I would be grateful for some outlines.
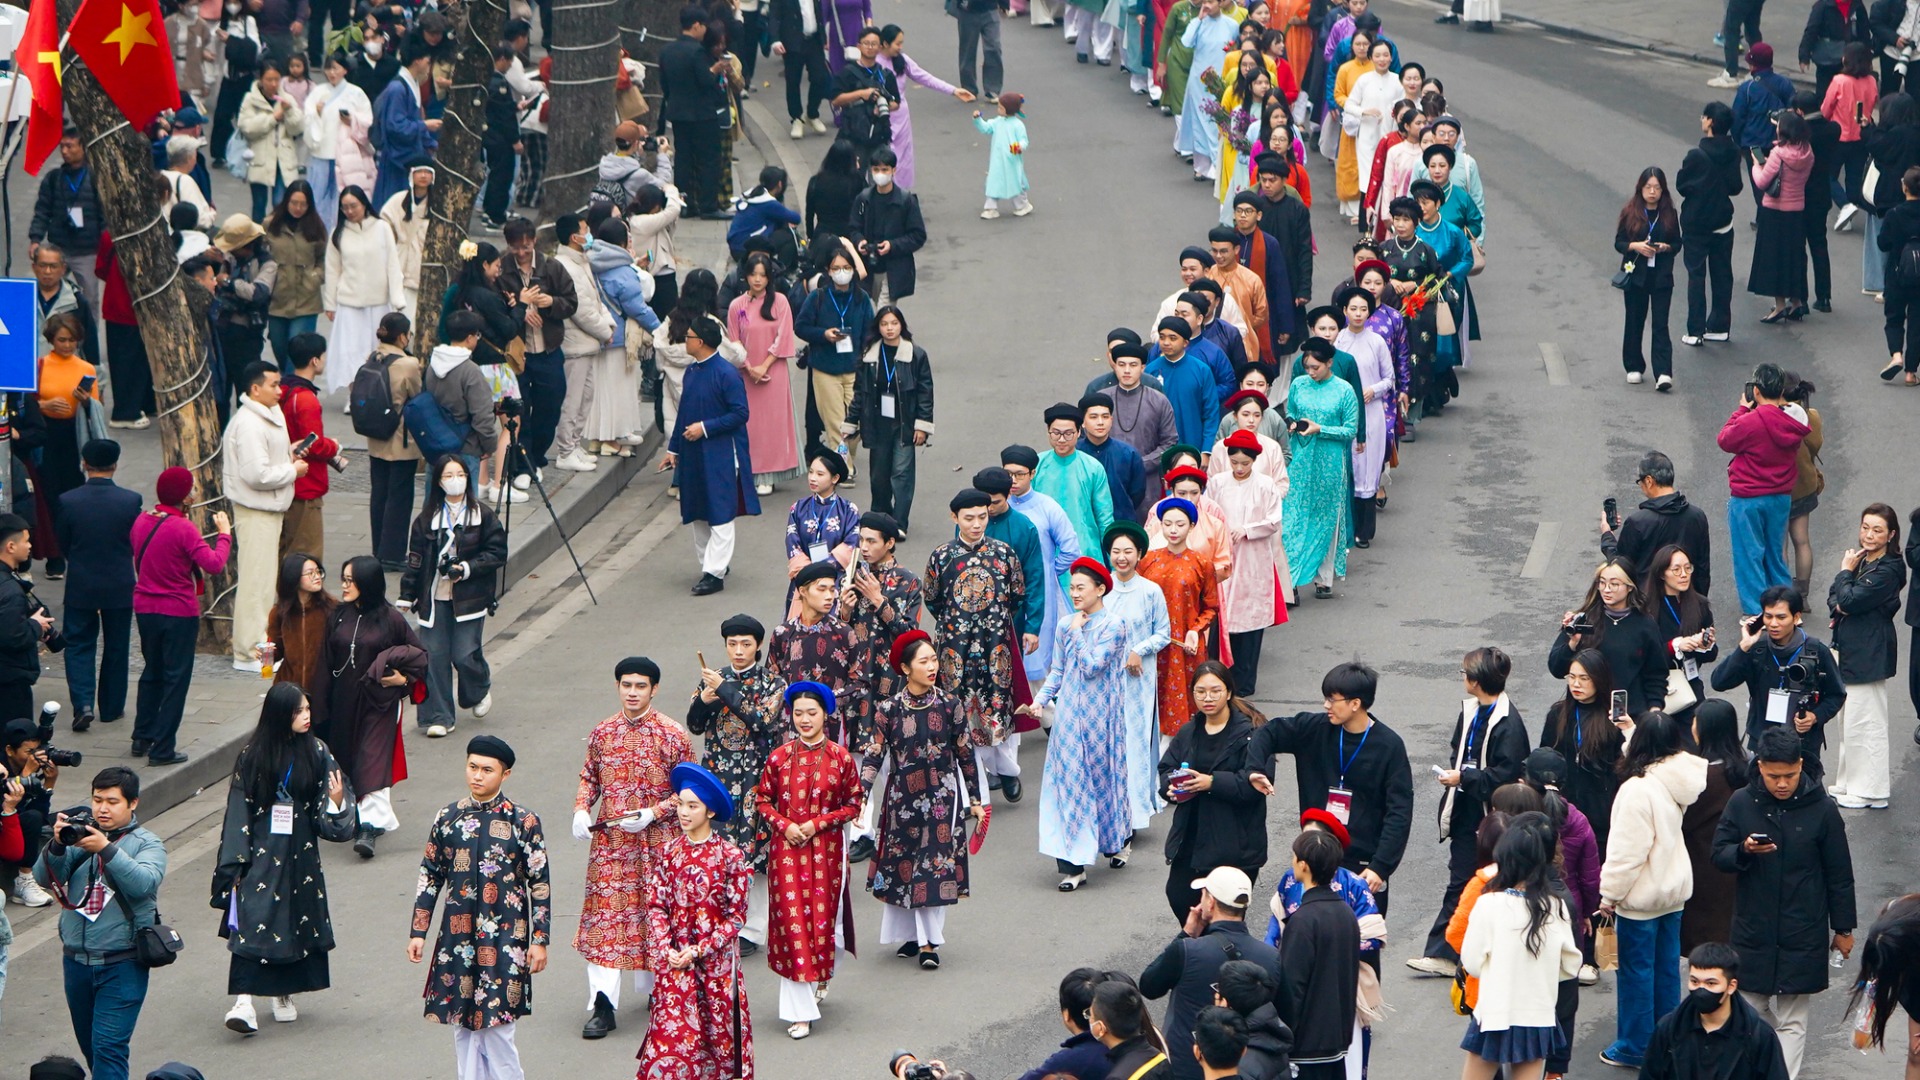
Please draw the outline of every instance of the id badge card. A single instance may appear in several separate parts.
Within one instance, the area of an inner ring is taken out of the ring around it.
[[[1690,682],[1699,678],[1699,666],[1697,661],[1690,657],[1683,662],[1683,670],[1686,677]]]
[[[1786,690],[1777,688],[1769,690],[1765,714],[1765,722],[1773,724],[1787,724],[1792,718],[1792,705],[1795,694]]]
[[[76,228],[81,228],[84,224],[82,208],[76,205],[68,207],[68,215],[71,225]]]
[[[270,830],[271,835],[291,835],[293,831],[294,809],[291,803],[285,802],[277,802],[271,807]]]
[[[850,354],[854,352],[854,343],[850,337],[842,336],[835,344],[835,349],[837,353],[846,354]]]
[[[879,398],[879,409],[881,418],[894,419],[896,415],[896,399],[894,394],[882,394]]]
[[[826,543],[812,543],[808,548],[810,562],[822,562],[829,556],[830,548]]]
[[[1350,825],[1352,794],[1350,790],[1337,787],[1329,788],[1326,804],[1327,811],[1344,826]]]

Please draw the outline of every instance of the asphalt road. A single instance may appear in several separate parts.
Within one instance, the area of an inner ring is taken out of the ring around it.
[[[1732,346],[1682,351],[1675,394],[1624,386],[1616,357],[1620,304],[1607,285],[1612,221],[1644,163],[1676,169],[1707,95],[1704,68],[1512,30],[1484,37],[1431,26],[1428,7],[1389,0],[1382,12],[1403,53],[1442,78],[1485,175],[1493,243],[1488,272],[1474,285],[1487,314],[1463,400],[1407,450],[1373,549],[1355,553],[1337,600],[1308,603],[1267,639],[1262,705],[1270,711],[1317,708],[1320,673],[1358,655],[1383,673],[1377,714],[1405,734],[1421,786],[1413,846],[1394,884],[1385,992],[1395,1011],[1374,1040],[1375,1076],[1451,1076],[1463,1022],[1448,1011],[1444,983],[1410,979],[1398,961],[1417,952],[1445,878],[1425,766],[1443,753],[1459,694],[1456,661],[1469,647],[1497,643],[1516,657],[1512,696],[1533,729],[1558,690],[1543,668],[1557,613],[1577,600],[1597,555],[1592,522],[1604,494],[1629,499],[1632,461],[1649,446],[1674,456],[1684,487],[1718,522],[1725,506],[1724,459],[1711,442],[1752,365],[1766,359],[1799,369],[1822,387],[1828,490],[1814,520],[1819,582],[1829,579],[1853,530],[1853,506],[1914,503],[1910,461],[1854,434],[1893,431],[1909,407],[1878,382],[1880,309],[1858,295],[1858,235],[1834,237],[1839,312],[1782,329],[1757,325],[1762,308],[1740,295]],[[903,561],[922,567],[945,498],[1008,441],[1042,442],[1041,407],[1078,394],[1110,325],[1143,326],[1173,281],[1175,252],[1202,237],[1216,209],[1169,152],[1170,124],[1127,92],[1120,70],[1074,65],[1057,34],[1016,23],[1006,26],[1009,86],[1027,95],[1036,214],[1026,219],[977,220],[985,153],[964,108],[914,89],[921,195],[932,234],[908,313],[938,372],[940,435],[920,460],[920,515]],[[666,710],[682,716],[698,648],[718,649],[718,621],[743,608],[771,621],[781,596],[780,511],[796,492],[789,484],[743,529],[728,591],[708,600],[687,595],[697,567],[658,478],[633,486],[583,538],[600,603],[590,606],[553,563],[528,582],[494,642],[497,712],[461,729],[503,733],[521,755],[509,792],[544,815],[554,853],[556,948],[518,1042],[533,1077],[628,1075],[643,1017],[630,1001],[613,1038],[583,1043],[584,972],[571,948],[586,853],[566,830],[584,734],[615,707],[610,665],[625,653],[650,653],[666,667]],[[1052,864],[1035,853],[1035,799],[1002,813],[974,870],[973,897],[953,911],[941,972],[919,972],[878,948],[875,902],[856,898],[863,957],[844,964],[813,1039],[789,1043],[775,1015],[772,975],[750,964],[760,1076],[878,1076],[895,1046],[931,1052],[987,1078],[1019,1075],[1061,1038],[1053,999],[1059,975],[1081,964],[1138,971],[1175,930],[1163,906],[1158,827],[1141,838],[1134,867],[1095,871],[1079,896],[1057,895]],[[139,1068],[185,1059],[215,1077],[453,1076],[448,1032],[419,1020],[422,973],[403,959],[416,853],[435,808],[461,794],[458,739],[410,746],[414,777],[396,791],[402,826],[370,864],[330,849],[335,989],[300,1001],[302,1020],[243,1040],[221,1029],[226,958],[204,899],[221,800],[211,792],[161,821],[176,854],[163,907],[191,942],[180,964],[156,975],[134,1048]],[[56,952],[39,929],[15,946],[6,1008],[8,1076],[43,1052],[70,1052]],[[1882,901],[1911,887],[1906,846],[1890,839],[1892,816],[1851,814],[1863,924]],[[1839,993],[1817,1000],[1806,1077],[1888,1076],[1899,1066],[1847,1051]],[[950,76],[953,27],[934,4],[886,5],[879,16],[907,25],[920,63]],[[1592,1076],[1612,1032],[1611,977],[1584,993],[1574,1070]],[[1320,293],[1347,268],[1345,230],[1334,221],[1329,170],[1317,158]],[[1919,797],[1903,723],[1895,723],[1896,806]],[[1285,783],[1271,811],[1275,852],[1292,838],[1294,808]],[[1033,740],[1023,759],[1037,781],[1045,743]],[[1750,239],[1743,232],[1737,260],[1743,280]],[[811,162],[825,147],[813,139],[799,147]]]

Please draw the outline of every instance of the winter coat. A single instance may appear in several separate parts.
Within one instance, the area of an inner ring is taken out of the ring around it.
[[[1732,134],[1743,151],[1768,146],[1773,142],[1775,130],[1771,120],[1772,113],[1790,106],[1795,88],[1786,77],[1769,69],[1757,72],[1736,91],[1732,107],[1734,117]]]
[[[1878,182],[1868,194],[1874,212],[1884,214],[1904,201],[1901,179],[1906,169],[1920,164],[1920,124],[1909,124],[1889,129],[1871,123],[1862,130],[1862,140],[1868,148],[1871,160],[1879,172]]]
[[[129,959],[135,928],[157,923],[157,895],[168,865],[164,842],[140,825],[136,816],[129,828],[116,836],[99,857],[76,846],[66,847],[55,841],[45,845],[33,867],[33,877],[44,888],[60,882],[69,898],[82,898],[103,870],[105,884],[128,903],[108,902],[91,923],[77,911],[61,909],[58,914],[60,940],[70,959],[91,967]]]
[[[287,318],[317,315],[322,312],[328,240],[311,241],[305,238],[296,226],[283,231],[268,231],[264,239],[279,270],[268,311],[269,316]]]
[[[1220,865],[1252,869],[1266,863],[1268,852],[1265,799],[1249,782],[1259,766],[1247,758],[1255,727],[1245,715],[1232,710],[1220,740],[1219,756],[1211,760],[1200,759],[1195,743],[1206,722],[1198,715],[1187,721],[1171,739],[1158,764],[1159,795],[1173,806],[1173,821],[1166,834],[1165,857],[1169,863],[1183,863],[1202,873]],[[1173,775],[1184,766],[1213,777],[1213,787],[1184,801],[1175,801],[1171,790]]]
[[[1776,144],[1768,154],[1765,161],[1751,166],[1752,179],[1755,189],[1762,192],[1762,206],[1771,209],[1794,212],[1802,211],[1806,205],[1806,191],[1814,173],[1815,157],[1811,147],[1794,144]],[[1779,181],[1777,192],[1770,194],[1768,190],[1777,177]]]
[[[1618,531],[1601,534],[1601,552],[1606,557],[1622,556],[1632,562],[1636,573],[1644,569],[1661,547],[1675,543],[1687,554],[1694,567],[1693,588],[1704,596],[1710,593],[1711,540],[1709,523],[1705,512],[1691,503],[1678,491],[1645,500],[1622,522]]]
[[[498,428],[491,391],[485,375],[471,360],[471,351],[458,346],[442,344],[435,347],[429,358],[428,370],[423,378],[423,387],[440,405],[456,427],[466,428],[467,434],[460,451],[464,455],[478,457],[492,454],[497,442]]]
[[[391,229],[395,238],[404,284],[409,289],[419,290],[420,270],[429,218],[425,205],[410,207],[411,187],[393,193],[379,209],[379,216]]]
[[[1212,983],[1218,980],[1220,968],[1232,958],[1256,962],[1277,978],[1282,974],[1277,950],[1249,932],[1244,921],[1219,919],[1207,925],[1197,938],[1179,932],[1141,973],[1137,986],[1146,1000],[1168,999],[1162,1025],[1173,1077],[1200,1077],[1199,1065],[1192,1055],[1192,1025],[1202,1009],[1213,1005]],[[1358,938],[1345,955],[1349,969],[1357,966]],[[1344,901],[1335,900],[1347,914],[1348,922],[1358,927]],[[1353,1000],[1349,994],[1349,1010]]]
[[[870,186],[856,196],[845,236],[857,246],[872,245],[873,254],[862,248],[869,272],[868,287],[878,289],[874,276],[885,272],[892,302],[897,304],[914,293],[916,285],[915,253],[926,243],[927,233],[917,195],[895,186],[885,194]],[[878,245],[884,241],[891,242],[887,255],[877,255]]]
[[[770,240],[776,261],[785,271],[796,268],[798,249],[796,229],[802,222],[800,213],[784,205],[783,200],[768,193],[763,189],[757,188],[736,203],[735,214],[727,229],[727,240],[730,251],[737,260],[742,257],[748,241],[757,237]]]
[[[261,801],[236,773],[231,781],[209,905],[221,912],[218,933],[236,959],[267,964],[290,964],[335,946],[318,839],[344,844],[354,838],[359,821],[356,802],[349,788],[336,812],[327,794],[330,775],[339,767],[323,742],[313,738],[304,742],[311,752],[312,788],[292,794],[293,822],[290,833],[277,833],[271,828],[275,801]],[[229,911],[237,928],[229,928]]]
[[[600,297],[597,283],[586,253],[567,246],[556,250],[552,259],[570,276],[577,298],[576,310],[565,322],[560,348],[566,358],[577,358],[593,355],[612,341],[614,334],[613,321]]]
[[[1623,260],[1631,262],[1634,268],[1629,277],[1629,287],[1641,291],[1672,289],[1675,265],[1680,257],[1682,236],[1659,217],[1654,218],[1650,231],[1643,213],[1640,218],[1617,226],[1614,247]],[[1630,244],[1642,241],[1669,244],[1671,249],[1651,258],[1628,249]]]
[[[1712,671],[1708,685],[1722,694],[1744,684],[1748,697],[1745,737],[1748,749],[1756,749],[1760,734],[1767,728],[1766,715],[1770,690],[1788,688],[1784,668],[1791,666],[1786,656],[1774,657],[1770,638],[1764,635],[1751,651],[1733,647]],[[1794,647],[1786,652],[1799,651],[1798,661],[1809,669],[1810,677],[1804,689],[1819,693],[1819,700],[1810,710],[1816,719],[1814,725],[1801,735],[1803,753],[1816,773],[1825,739],[1824,726],[1845,704],[1847,694],[1835,658],[1825,643],[1804,634],[1790,640]]]
[[[247,166],[247,182],[272,187],[277,182],[288,183],[300,177],[302,141],[306,115],[290,96],[284,95],[284,109],[279,120],[275,120],[273,114],[279,100],[268,100],[257,83],[248,90],[241,103],[235,126],[245,140],[252,157]]]
[[[1760,497],[1791,492],[1799,476],[1795,454],[1810,429],[1781,408],[1769,405],[1748,406],[1743,403],[1735,409],[1718,434],[1717,443],[1720,449],[1733,455],[1728,465],[1730,492],[1735,497]]]
[[[287,436],[290,443],[298,443],[310,433],[318,437],[305,456],[310,465],[306,475],[296,478],[294,485],[294,498],[305,501],[323,498],[329,489],[330,462],[340,454],[340,444],[324,433],[324,409],[316,385],[297,375],[289,375],[283,382],[283,394],[280,408],[285,421]]]
[[[42,635],[30,616],[42,606],[30,591],[30,584],[17,572],[0,563],[0,684],[34,683],[41,672],[39,657]]]
[[[1487,719],[1469,748],[1465,741],[1481,707],[1475,698],[1464,699],[1450,742],[1450,768],[1460,771],[1459,785],[1442,789],[1438,817],[1440,838],[1473,835],[1484,816],[1494,789],[1520,779],[1530,747],[1522,718],[1503,692],[1494,702]]]
[[[403,409],[407,401],[422,390],[424,369],[419,359],[390,344],[382,343],[376,346],[374,356],[389,358],[388,376],[392,406],[397,412]],[[367,438],[369,457],[385,461],[420,461],[424,456],[403,425],[388,439]]]
[[[1692,889],[1691,867],[1684,847],[1683,812],[1705,789],[1707,760],[1689,753],[1679,752],[1650,764],[1644,774],[1624,779],[1615,797],[1606,861],[1601,869],[1600,892],[1603,902],[1612,902],[1622,916],[1648,921],[1681,910]]]
[[[1743,191],[1741,151],[1732,139],[1726,136],[1710,136],[1701,139],[1695,149],[1688,152],[1674,180],[1675,191],[1681,196],[1680,223],[1682,235],[1694,239],[1702,239],[1725,228],[1733,222],[1733,199]]]
[[[1799,788],[1785,800],[1776,799],[1758,782],[1732,796],[1715,832],[1712,859],[1722,870],[1738,875],[1730,942],[1740,954],[1740,989],[1760,996],[1811,994],[1826,990],[1829,978],[1828,950],[1832,934],[1851,933],[1857,924],[1854,873],[1844,822],[1837,805],[1816,778],[1803,774]],[[1779,849],[1767,854],[1750,854],[1742,848],[1747,836],[1765,833]]]
[[[626,346],[629,321],[636,323],[649,334],[661,324],[649,305],[654,283],[649,275],[644,277],[627,251],[621,248],[598,244],[588,254],[601,298],[612,325],[613,335],[608,348],[617,348]]]
[[[1856,571],[1841,570],[1836,574],[1826,600],[1832,619],[1832,643],[1842,681],[1850,685],[1879,682],[1894,676],[1898,666],[1899,642],[1893,619],[1900,613],[1900,594],[1907,581],[1907,567],[1891,550],[1871,562],[1862,561]]]
[[[1636,716],[1650,709],[1663,708],[1665,701],[1667,671],[1671,665],[1671,655],[1652,620],[1638,611],[1630,611],[1616,623],[1605,612],[1592,619],[1596,630],[1582,634],[1578,649],[1572,643],[1572,635],[1565,627],[1559,631],[1549,652],[1548,670],[1556,679],[1565,677],[1579,649],[1596,648],[1607,658],[1615,688],[1628,691],[1628,715]]]
[[[90,164],[71,167],[63,164],[42,174],[29,229],[29,239],[33,242],[49,241],[65,253],[71,263],[76,256],[91,254],[97,250],[104,227],[99,200]],[[74,226],[71,211],[76,208],[80,211],[80,225]]]
[[[603,186],[619,185],[625,193],[618,207],[622,210],[636,198],[641,189],[648,186],[659,186],[672,180],[670,171],[665,177],[659,176],[646,168],[639,158],[632,155],[610,152],[603,155],[598,164],[598,179]]]
[[[807,368],[823,374],[842,375],[856,372],[858,361],[854,351],[841,352],[836,342],[827,339],[826,332],[831,329],[843,330],[855,349],[866,340],[874,315],[873,304],[855,281],[844,293],[836,291],[828,278],[822,274],[819,287],[809,291],[799,305],[794,318],[794,334],[807,343]]]
[[[1295,1065],[1340,1060],[1352,1041],[1357,1002],[1360,935],[1358,922],[1349,904],[1325,886],[1315,886],[1304,893],[1281,938],[1279,987],[1276,996],[1277,1009],[1294,1036],[1292,1056]]]
[[[1816,0],[1811,9],[1798,47],[1798,61],[1803,66],[1811,64],[1835,69],[1840,65],[1842,52],[1845,44],[1855,41],[1871,44],[1872,34],[1868,19],[1868,5],[1862,0],[1852,0],[1844,16],[1835,0]]]
[[[1600,900],[1599,881],[1602,862],[1600,849],[1590,818],[1569,801],[1567,805],[1567,816],[1560,833],[1561,875],[1572,899],[1572,918],[1577,937],[1585,935],[1588,919],[1597,909]]]
[[[1293,1040],[1292,1033],[1280,1019],[1276,1007],[1266,1002],[1245,1018],[1249,1031],[1249,1037],[1237,1070],[1239,1080],[1289,1080],[1292,1074],[1289,1056]]]
[[[490,508],[469,500],[458,529],[442,528],[440,500],[429,498],[428,505],[411,524],[406,569],[399,581],[399,600],[413,605],[422,626],[432,626],[435,615],[432,604],[441,561],[446,555],[466,564],[465,576],[453,583],[451,600],[455,621],[466,621],[492,613],[500,578],[509,554],[506,530]]]
[[[903,446],[912,446],[914,432],[924,432],[930,441],[934,433],[934,386],[929,359],[925,350],[915,343],[903,342],[912,355],[906,363],[892,362],[894,400],[893,419],[897,441]],[[863,442],[872,447],[878,438],[882,421],[881,398],[887,389],[881,356],[884,345],[877,341],[867,348],[855,373],[853,406],[839,433],[844,438],[858,432]]]
[[[517,295],[529,285],[539,285],[553,301],[547,308],[539,309],[543,323],[536,333],[527,333],[526,346],[530,353],[550,352],[560,348],[566,325],[579,303],[572,274],[549,258],[535,253],[531,273],[523,273],[515,260],[510,257],[503,259],[501,275],[498,282],[503,292]]]
[[[370,308],[384,306],[396,311],[405,310],[404,273],[397,241],[389,225],[381,219],[369,216],[356,223],[342,223],[326,248],[322,302],[325,311],[335,312],[342,308]]]
[[[291,456],[285,416],[278,408],[269,408],[248,397],[242,397],[229,422],[222,444],[222,484],[229,501],[240,507],[265,512],[284,513],[293,499],[296,475]]]
[[[1745,767],[1730,772],[1726,762],[1710,760],[1703,794],[1684,812],[1682,827],[1693,876],[1693,892],[1684,906],[1681,925],[1681,954],[1686,955],[1698,942],[1727,942],[1734,908],[1735,878],[1713,864],[1713,839],[1727,803],[1739,788],[1734,779],[1745,783]]]
[[[1482,1031],[1551,1027],[1555,1021],[1556,990],[1560,982],[1578,974],[1582,956],[1566,905],[1556,899],[1549,901],[1549,914],[1541,926],[1538,951],[1528,948],[1529,913],[1524,898],[1503,891],[1482,893],[1469,915],[1461,951],[1461,968],[1481,980],[1473,1011]]]
[[[1645,1080],[1698,1080],[1703,1077],[1726,1077],[1732,1080],[1790,1080],[1777,1033],[1741,996],[1733,994],[1729,1019],[1720,1030],[1708,1034],[1701,1025],[1697,1008],[1685,1001],[1658,1021],[1648,1044],[1640,1076]]]

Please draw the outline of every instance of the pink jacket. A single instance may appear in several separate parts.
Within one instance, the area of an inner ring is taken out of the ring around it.
[[[194,570],[209,574],[219,572],[227,563],[232,537],[221,534],[210,547],[191,522],[172,507],[160,506],[137,517],[129,535],[136,559],[135,612],[197,619],[201,613]]]
[[[1768,405],[1750,408],[1743,405],[1736,409],[1720,431],[1717,441],[1720,449],[1734,455],[1728,465],[1730,492],[1735,497],[1757,497],[1791,493],[1798,478],[1797,450],[1811,429],[1779,407]]]
[[[376,180],[377,164],[374,152],[367,140],[366,129],[356,124],[350,131],[343,129],[335,145],[335,166],[337,190],[344,191],[347,186],[358,185],[371,197]]]
[[[1754,189],[1764,192],[1777,175],[1782,179],[1778,195],[1763,195],[1762,205],[1767,208],[1785,211],[1799,211],[1804,209],[1804,189],[1813,168],[1813,154],[1811,148],[1803,145],[1777,144],[1769,155],[1764,165],[1752,166],[1751,171]]]
[[[1856,122],[1856,105],[1868,118],[1872,117],[1879,96],[1877,82],[1871,75],[1857,78],[1840,73],[1830,82],[1821,106],[1821,114],[1840,126],[1840,142],[1858,142],[1861,138],[1861,125]]]

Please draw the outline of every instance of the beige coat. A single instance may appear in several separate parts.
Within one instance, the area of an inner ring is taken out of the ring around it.
[[[407,401],[421,391],[423,383],[423,369],[420,360],[390,344],[382,342],[377,346],[376,354],[383,356],[392,355],[393,359],[388,371],[393,407],[397,410],[402,409]],[[386,439],[366,438],[370,457],[387,461],[421,460],[423,456],[419,448],[407,434],[404,423],[392,438]]]
[[[389,225],[398,241],[400,262],[406,287],[417,291],[419,287],[420,269],[429,218],[424,207],[417,209],[409,221],[406,212],[407,202],[411,197],[410,187],[393,194],[379,211],[379,217]],[[403,310],[405,305],[396,305],[396,310]]]
[[[270,316],[289,318],[319,314],[322,310],[326,251],[330,246],[327,240],[308,241],[297,228],[280,232],[269,231],[264,238],[279,269],[268,311]]]
[[[405,310],[401,256],[391,229],[384,220],[364,217],[359,223],[345,223],[325,248],[325,277],[322,300],[325,311],[334,312],[343,307],[368,308],[384,305],[395,311]]]
[[[274,185],[276,169],[281,183],[289,183],[300,178],[301,156],[303,148],[304,114],[296,101],[283,93],[277,101],[270,101],[262,94],[257,82],[247,92],[241,103],[236,126],[253,155],[247,169],[247,179],[250,184]],[[276,122],[273,117],[276,104],[284,104],[281,118]]]

